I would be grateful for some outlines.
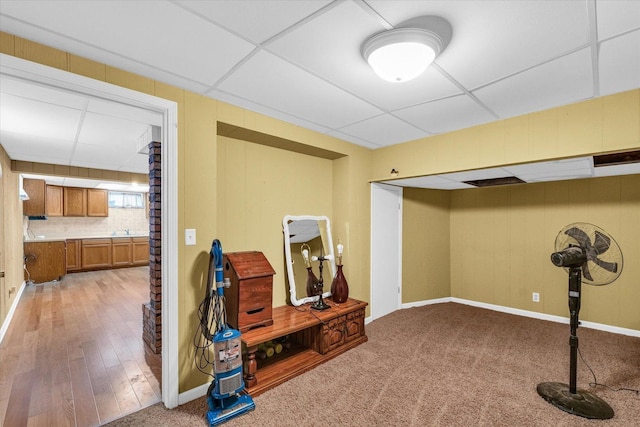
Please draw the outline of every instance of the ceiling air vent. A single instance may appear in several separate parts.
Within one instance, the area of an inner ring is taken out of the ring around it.
[[[506,177],[494,178],[475,180],[469,181],[464,181],[464,183],[474,186],[479,187],[487,187],[492,186],[507,185],[525,183],[525,181],[523,181],[517,177],[513,176]]]
[[[593,156],[594,162],[594,167],[610,166],[617,165],[635,163],[640,163],[640,150],[635,150],[637,151],[633,151]]]

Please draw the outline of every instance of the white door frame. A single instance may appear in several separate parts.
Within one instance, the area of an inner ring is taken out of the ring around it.
[[[389,224],[397,233],[398,245],[397,264],[391,263],[385,264],[385,268],[396,268],[398,288],[396,305],[393,305],[394,311],[402,307],[402,197],[403,191],[402,187],[393,186],[379,183],[371,183],[371,273],[371,293],[370,297],[371,307],[371,321],[388,313],[385,309],[381,310],[375,307],[381,307],[377,300],[377,291],[383,284],[376,281],[378,274],[376,269],[381,267],[382,263],[378,261],[383,258],[386,250],[388,249],[376,244],[376,234],[377,232],[375,224],[377,218],[387,216],[389,212],[394,216],[397,212],[398,218],[397,224]],[[396,200],[391,204],[382,206],[378,203],[375,203],[376,197],[376,193],[382,191],[396,193]],[[387,252],[386,256],[390,256]]]
[[[178,407],[179,376],[178,371],[178,237],[177,226],[178,222],[177,199],[177,104],[172,101],[128,89],[8,55],[0,53],[0,73],[44,85],[89,95],[142,108],[162,114],[161,169],[162,178],[161,210],[162,292],[162,401],[167,408]]]

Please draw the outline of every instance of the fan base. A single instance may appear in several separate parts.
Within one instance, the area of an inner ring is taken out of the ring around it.
[[[605,401],[593,394],[583,390],[576,390],[575,394],[570,392],[570,387],[566,384],[555,382],[547,382],[538,384],[537,389],[538,394],[547,401],[563,411],[589,419],[611,419],[614,415],[614,411]]]

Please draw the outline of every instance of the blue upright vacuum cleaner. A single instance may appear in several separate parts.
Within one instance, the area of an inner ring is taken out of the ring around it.
[[[200,324],[193,341],[196,348],[196,364],[199,370],[213,376],[213,380],[208,388],[207,395],[208,408],[207,419],[210,426],[215,426],[255,408],[255,404],[250,396],[244,392],[242,350],[241,333],[227,325],[227,321],[224,294],[223,265],[223,253],[220,241],[215,238],[210,251],[209,267],[206,294],[199,307]],[[204,370],[213,364],[213,374]],[[213,346],[213,362],[211,358],[211,346]],[[215,272],[215,289],[212,283]]]

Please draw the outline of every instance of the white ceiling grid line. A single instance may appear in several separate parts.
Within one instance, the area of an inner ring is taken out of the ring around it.
[[[98,0],[32,1],[4,0],[0,1],[0,27],[4,32],[219,100],[369,148],[374,149],[598,97],[640,88],[640,1],[612,0],[499,0],[485,1],[463,0],[298,0],[215,0],[150,0],[142,2]],[[454,31],[450,43],[425,73],[409,83],[395,84],[378,79],[360,54],[361,44],[370,36],[421,15],[437,15],[449,20]],[[105,113],[105,122],[115,115],[122,121],[123,139],[72,160],[62,138],[45,141],[44,119],[32,135],[12,133],[0,119],[0,141],[9,155],[36,161],[58,161],[71,164],[91,159],[95,168],[143,172],[149,165],[136,152],[136,140],[149,125],[158,125],[157,118],[135,109],[117,108],[93,111],[95,100],[90,100],[86,114],[94,124],[94,113]],[[0,108],[4,118],[11,99],[2,79]],[[57,106],[52,92],[34,91],[53,112]],[[83,131],[78,137],[78,150],[90,148]],[[71,101],[68,94],[60,94],[60,107]],[[108,153],[119,148],[121,160]],[[37,149],[24,147],[31,139]]]

